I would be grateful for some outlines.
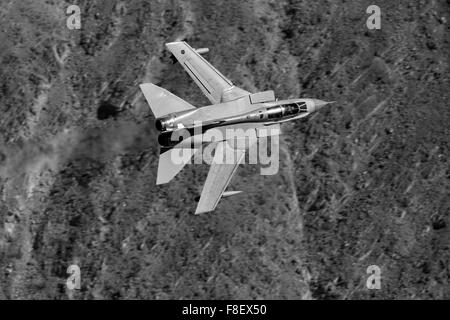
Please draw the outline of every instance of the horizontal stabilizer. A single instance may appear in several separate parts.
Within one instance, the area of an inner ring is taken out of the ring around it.
[[[156,184],[158,185],[167,183],[171,181],[182,169],[190,160],[192,157],[199,149],[170,149],[160,154],[158,167],[157,180]]]
[[[140,85],[140,87],[146,99],[155,118],[159,118],[166,115],[172,113],[194,109],[196,108],[184,100],[180,98],[166,90],[151,83],[145,83]]]

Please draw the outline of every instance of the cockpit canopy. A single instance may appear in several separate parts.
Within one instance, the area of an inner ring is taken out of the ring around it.
[[[307,112],[307,107],[305,102],[300,102],[302,103],[292,103],[281,106],[284,108],[283,116],[284,115],[286,116],[298,114],[300,113]]]
[[[272,111],[273,112],[269,112],[268,117],[269,119],[274,118],[276,118],[288,116],[293,116],[298,114],[307,112],[307,106],[305,102],[301,102],[299,103],[290,103],[281,105],[274,107],[268,109],[268,111]]]

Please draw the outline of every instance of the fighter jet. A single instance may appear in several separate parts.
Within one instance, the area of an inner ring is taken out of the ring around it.
[[[201,56],[210,50],[206,48],[194,49],[184,41],[167,43],[166,47],[198,86],[212,104],[197,108],[166,90],[151,83],[143,83],[140,87],[155,118],[155,127],[159,132],[158,141],[161,147],[156,184],[166,184],[173,179],[190,160],[192,156],[198,148],[198,144],[204,144],[203,136],[210,130],[221,130],[241,128],[255,132],[256,141],[262,136],[262,129],[267,129],[264,134],[275,135],[280,134],[280,123],[299,119],[307,116],[330,103],[316,99],[301,99],[277,100],[272,90],[255,93],[251,93],[236,86]],[[228,143],[226,135],[223,140],[211,142],[215,152],[195,213],[198,214],[213,211],[221,198],[240,193],[240,191],[225,191],[238,166],[244,158],[246,151],[253,142],[247,143],[241,148],[231,148]],[[173,161],[173,152],[179,152],[179,148],[195,150],[191,154],[179,161]],[[234,163],[225,163],[215,158],[223,156],[223,151],[234,152]],[[179,131],[187,132],[191,134],[188,138]]]

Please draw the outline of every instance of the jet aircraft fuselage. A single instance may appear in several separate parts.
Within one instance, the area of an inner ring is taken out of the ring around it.
[[[232,125],[250,123],[256,123],[267,126],[278,123],[294,120],[305,117],[328,103],[321,100],[313,99],[298,99],[278,100],[252,104],[251,96],[245,96],[234,101],[201,107],[193,110],[189,110],[170,114],[161,118],[156,119],[155,126],[161,133],[157,140],[162,147],[172,147],[181,142],[179,138],[180,135],[175,133],[180,130],[188,130],[188,132],[193,133],[196,127],[201,127],[203,133],[212,128],[225,127]],[[273,91],[268,91],[255,94],[267,99],[272,99]],[[186,145],[180,145],[180,147],[186,147]]]

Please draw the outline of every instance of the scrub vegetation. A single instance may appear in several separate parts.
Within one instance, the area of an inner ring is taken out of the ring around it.
[[[450,299],[449,213],[450,209],[449,144],[450,140],[449,1],[376,1],[382,12],[381,30],[368,30],[366,25],[368,1],[307,0],[131,1],[106,0],[76,1],[81,9],[81,30],[68,30],[66,9],[73,2],[58,0],[1,1],[0,6],[0,292],[1,299],[327,299]],[[209,103],[182,68],[171,60],[163,43],[183,39],[194,47],[210,47],[206,58],[237,85],[251,92],[273,89],[278,98],[308,97],[338,102],[306,119],[283,125],[280,143],[280,173],[273,176],[260,176],[258,166],[246,165],[239,168],[228,189],[245,192],[221,201],[215,213],[193,216],[208,166],[189,165],[169,185],[155,186],[159,150],[151,113],[137,85],[150,81],[199,106]],[[366,268],[372,264],[382,268],[381,290],[366,289]],[[81,290],[70,291],[66,288],[67,268],[74,263],[81,267]]]

